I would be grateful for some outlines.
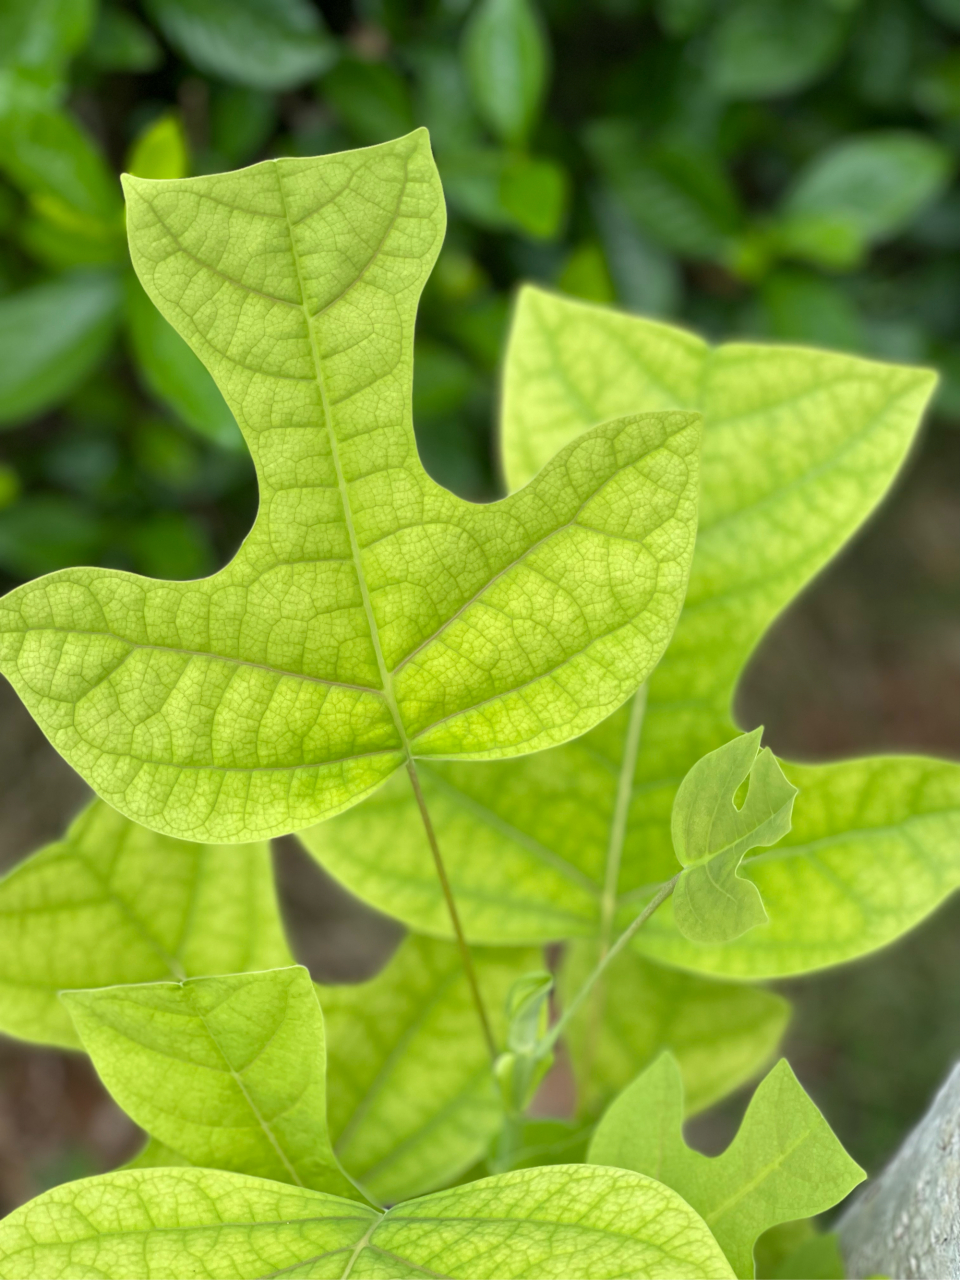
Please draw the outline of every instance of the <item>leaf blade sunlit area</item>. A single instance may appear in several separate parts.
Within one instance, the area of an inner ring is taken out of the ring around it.
[[[781,1280],[886,1274],[960,1278],[951,1156],[959,1073],[923,1108],[959,1044],[954,895],[960,884],[960,779],[952,660],[958,565],[948,537],[960,484],[952,23],[944,4],[583,0],[483,0],[412,6],[377,0],[53,0],[0,13],[0,787],[0,1275],[19,1280],[448,1276],[474,1280]]]

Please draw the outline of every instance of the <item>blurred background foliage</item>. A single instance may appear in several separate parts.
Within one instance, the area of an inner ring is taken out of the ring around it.
[[[448,240],[424,301],[416,357],[415,414],[424,459],[437,478],[468,497],[489,498],[498,492],[491,432],[497,363],[515,282],[530,277],[575,295],[689,323],[711,337],[740,335],[802,341],[939,366],[944,374],[937,410],[944,422],[960,421],[960,190],[955,181],[960,140],[960,2],[954,0],[537,0],[214,0],[1,0],[0,10],[0,406],[0,570],[11,582],[71,563],[97,562],[167,577],[196,577],[224,560],[249,524],[255,499],[250,467],[230,413],[206,372],[148,301],[128,268],[118,171],[170,178],[237,167],[270,156],[320,153],[386,140],[421,124],[429,127],[451,208]]]
[[[708,337],[796,341],[937,366],[943,376],[931,422],[899,492],[862,537],[775,626],[739,695],[742,724],[766,723],[770,742],[784,754],[810,758],[896,748],[960,753],[960,0],[320,0],[0,0],[0,588],[67,564],[98,563],[170,578],[204,575],[228,559],[251,522],[257,498],[251,464],[232,418],[209,375],[148,300],[129,269],[118,173],[167,178],[374,143],[428,125],[449,202],[450,231],[418,318],[414,411],[421,454],[435,478],[466,497],[485,501],[500,493],[493,428],[498,364],[514,287],[521,278],[694,327]],[[960,903],[897,946],[862,964],[785,985],[799,1009],[786,1052],[856,1157],[875,1170],[917,1116],[960,1046]],[[48,1185],[117,1162],[136,1140],[81,1057],[0,1043],[0,1210]],[[57,835],[84,792],[6,689],[0,689],[0,863]],[[380,964],[397,935],[287,851],[280,881],[303,955],[321,980],[357,977]],[[716,1150],[729,1137],[742,1096],[699,1122],[702,1146]]]

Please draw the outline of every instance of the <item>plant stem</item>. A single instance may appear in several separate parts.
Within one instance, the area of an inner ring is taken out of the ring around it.
[[[633,791],[637,758],[647,699],[648,683],[644,682],[637,691],[632,701],[609,837],[606,861],[605,879],[601,904],[600,936],[601,956],[609,949],[615,920],[622,855]]]
[[[542,1047],[546,1050],[552,1048],[582,1002],[606,969],[626,946],[641,927],[673,892],[681,874],[679,872],[672,878],[663,884],[651,900],[600,959],[592,972],[542,1042]]]
[[[460,951],[463,965],[480,1021],[485,1041],[492,1060],[498,1058],[498,1050],[481,992],[467,941],[464,934],[451,887],[430,816],[423,795],[416,767],[412,758],[408,757],[407,769],[431,850],[451,921]]]

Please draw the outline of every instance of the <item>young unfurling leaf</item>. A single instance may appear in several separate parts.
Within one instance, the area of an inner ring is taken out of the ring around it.
[[[227,1169],[348,1196],[358,1195],[334,1156],[326,1124],[326,1054],[323,1015],[307,970],[293,967],[265,972],[62,993],[83,1044],[111,1094],[143,1129],[194,1165]]]
[[[384,1215],[350,1200],[265,1180],[209,1169],[140,1169],[113,1173],[58,1186],[0,1222],[0,1277],[21,1280],[81,1274],[119,1280],[135,1275],[157,1280],[234,1280],[238,1277],[276,1275],[366,1278],[439,1275],[466,1280],[515,1280],[532,1277],[604,1280],[612,1276],[640,1276],[654,1280],[693,1275],[708,1280],[726,1280],[733,1275],[725,1256],[700,1217],[673,1191],[647,1177],[617,1169],[564,1165],[511,1172],[396,1205]]]
[[[682,1137],[683,1089],[679,1068],[666,1052],[615,1100],[602,1119],[591,1142],[587,1159],[593,1163],[636,1170],[667,1184],[697,1210],[716,1237],[739,1278],[754,1277],[753,1246],[759,1234],[778,1223],[823,1212],[833,1206],[863,1180],[865,1174],[846,1153],[784,1059],[778,1063],[757,1088],[736,1137],[724,1153],[712,1159],[689,1148]]]
[[[718,944],[728,942],[768,919],[757,886],[738,874],[742,858],[751,848],[773,845],[790,830],[792,807],[798,790],[787,781],[770,749],[760,749],[762,727],[709,752],[690,769],[679,786],[672,809],[671,830],[676,856],[684,868],[673,895],[674,921],[683,936],[694,942]],[[748,777],[749,787],[742,806],[735,805],[736,792]]]
[[[107,801],[133,819],[181,838],[242,841],[295,830],[354,804],[414,756],[490,759],[536,751],[583,733],[622,702],[656,665],[674,627],[685,592],[697,519],[699,415],[683,411],[620,417],[576,439],[518,494],[486,507],[462,501],[429,479],[418,458],[410,416],[415,305],[443,238],[444,200],[425,134],[420,131],[382,146],[336,155],[269,161],[237,172],[166,182],[126,179],[132,260],[151,299],[211,370],[254,455],[260,487],[258,519],[234,560],[213,578],[193,582],[161,582],[107,569],[69,569],[20,587],[0,604],[0,666],[58,749]]]
[[[0,1029],[7,1034],[42,1043],[78,1048],[77,1034],[57,994],[67,987],[100,987],[271,968],[291,963],[277,905],[267,844],[232,846],[191,843],[156,834],[134,823],[97,800],[77,817],[63,838],[36,852],[0,879]]]

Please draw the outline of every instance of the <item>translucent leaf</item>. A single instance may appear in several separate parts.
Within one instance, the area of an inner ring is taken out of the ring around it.
[[[194,1165],[226,1169],[342,1195],[358,1195],[340,1168],[331,1146],[326,1119],[326,1056],[323,1014],[307,970],[297,966],[256,973],[194,978],[180,982],[66,991],[61,997],[100,1076],[114,1098],[143,1129]]]
[[[549,50],[540,20],[530,0],[480,0],[473,10],[464,34],[463,55],[467,76],[477,110],[491,130],[502,141],[519,147],[525,142],[535,121],[546,86],[549,62]]]
[[[129,338],[142,376],[149,390],[181,419],[200,434],[227,448],[238,450],[244,447],[237,424],[213,378],[186,342],[168,322],[146,294],[136,277],[132,273],[127,277],[126,302]]]
[[[665,1053],[613,1103],[599,1124],[589,1147],[588,1160],[598,1164],[631,1169],[658,1179],[674,1189],[701,1214],[723,1248],[738,1277],[754,1277],[753,1245],[761,1232],[783,1221],[812,1216],[832,1207],[864,1179],[865,1174],[847,1154],[784,1060],[779,1062],[756,1089],[736,1137],[724,1153],[712,1159],[688,1148],[683,1139],[683,1087],[677,1064]]]
[[[771,992],[738,983],[724,983],[662,967],[629,950],[615,961],[573,1020],[565,1036],[578,1086],[578,1107],[583,1116],[596,1116],[639,1072],[667,1048],[677,1061],[684,1080],[687,1115],[703,1110],[755,1076],[772,1059],[790,1018],[790,1004]],[[562,997],[578,991],[598,959],[596,943],[579,942],[568,947],[559,981]]]
[[[115,1280],[135,1274],[149,1280],[192,1280],[201,1268],[207,1280],[269,1275],[392,1277],[437,1274],[474,1280],[577,1276],[584,1280],[633,1275],[658,1280],[685,1275],[721,1280],[733,1275],[721,1251],[697,1214],[675,1193],[648,1178],[624,1171],[579,1165],[517,1171],[396,1206],[383,1216],[364,1206],[320,1193],[213,1170],[138,1170],[108,1174],[56,1187],[0,1222],[0,1275],[21,1280],[84,1272]]]
[[[318,988],[328,1034],[328,1115],[335,1149],[347,1171],[385,1203],[425,1192],[457,1178],[483,1157],[501,1122],[502,1113],[490,1072],[489,1054],[482,1037],[458,949],[448,942],[409,936],[381,974],[365,984]],[[497,1038],[503,1038],[505,997],[514,980],[539,962],[539,954],[523,949],[475,950],[472,957]]]
[[[310,0],[148,0],[147,9],[168,40],[199,69],[218,77],[260,89],[280,91],[293,88],[325,70],[336,59],[336,47]]]
[[[21,1038],[75,1048],[79,1043],[69,1018],[58,999],[59,990],[74,986],[95,987],[267,968],[290,962],[273,889],[269,850],[265,845],[219,846],[182,842],[147,831],[96,801],[74,821],[64,838],[38,851],[0,879],[0,915],[5,943],[0,953],[0,1030]]]
[[[120,309],[121,295],[118,282],[111,273],[83,273],[31,287],[0,299],[0,343],[5,355],[0,370],[0,423],[15,423],[52,407],[71,393],[103,357],[115,332]]]
[[[642,944],[646,952],[669,963],[693,964],[700,970],[744,979],[803,972],[840,963],[884,946],[918,923],[960,885],[960,765],[918,757],[880,757],[819,766],[784,765],[788,778],[801,790],[795,805],[793,829],[776,848],[745,860],[744,872],[759,888],[771,922],[726,947],[697,947],[695,952],[671,929],[669,906],[651,920]]]
[[[672,810],[671,829],[675,853],[684,868],[673,895],[673,919],[684,937],[695,942],[720,944],[730,942],[755,926],[767,923],[767,915],[755,884],[739,875],[743,856],[753,848],[774,845],[789,831],[796,790],[785,778],[769,747],[760,749],[762,728],[730,741],[705,756],[689,769],[678,789]],[[742,805],[735,804],[738,788],[749,778],[748,789]]]
[[[214,578],[188,583],[157,582],[110,570],[74,569],[18,588],[0,606],[0,664],[56,747],[113,807],[156,829],[191,839],[245,840],[295,830],[355,803],[413,757],[493,758],[531,752],[582,733],[618,705],[655,665],[669,638],[684,595],[696,519],[699,418],[686,412],[634,416],[603,424],[569,445],[523,492],[486,507],[464,502],[429,480],[417,456],[409,412],[415,302],[439,247],[445,209],[425,133],[418,132],[391,144],[339,155],[270,161],[239,172],[158,184],[127,178],[133,260],[154,302],[210,367],[255,456],[262,496],[256,523],[234,560]]]
[[[736,735],[729,709],[741,670],[770,622],[875,508],[902,462],[934,382],[932,373],[808,349],[730,344],[713,349],[681,329],[527,289],[520,296],[505,371],[503,454],[508,484],[520,486],[591,421],[601,421],[632,403],[651,409],[696,405],[705,411],[701,519],[688,594],[678,628],[648,690],[577,742],[523,761],[465,766],[435,761],[424,772],[424,785],[466,929],[477,942],[527,941],[598,936],[608,869],[619,863],[616,922],[623,927],[676,868],[669,826],[675,788],[694,761]],[[772,924],[729,945],[722,952],[689,944],[670,927],[669,903],[642,929],[637,945],[675,965],[742,976],[771,976],[838,962],[889,940],[924,917],[960,880],[956,819],[957,766],[907,761],[853,762],[809,770],[785,765],[789,780],[800,788],[789,846],[810,845],[808,856],[781,858],[783,846],[746,865],[767,902]],[[412,842],[417,815],[399,787],[389,786],[365,806],[303,836],[314,855],[357,893],[416,928],[445,933],[439,890],[428,881],[427,856]],[[873,784],[876,769],[892,782],[881,806]],[[875,812],[884,834],[864,832],[863,815]],[[916,777],[930,777],[929,790],[911,785]]]

